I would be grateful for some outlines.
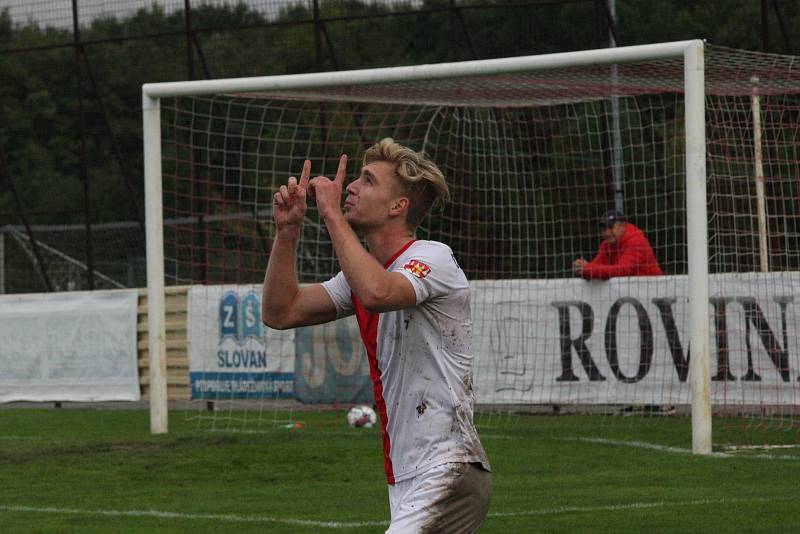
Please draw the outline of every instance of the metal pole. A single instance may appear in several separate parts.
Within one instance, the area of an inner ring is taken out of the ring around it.
[[[5,287],[5,232],[0,230],[0,294],[6,294]]]
[[[185,22],[186,44],[187,59],[188,79],[193,81],[195,78],[192,43],[193,39],[191,17],[191,4],[190,0],[184,0]]]
[[[314,39],[315,61],[315,70],[318,72],[322,71],[322,45],[321,26],[322,24],[319,4],[319,0],[313,0]]]
[[[772,4],[778,24],[784,43],[784,53],[791,55],[793,54],[793,50],[790,39],[789,32],[786,27],[785,20],[783,15],[776,0],[772,0]]]
[[[451,57],[453,61],[458,61],[460,55],[459,52],[459,42],[456,21],[456,11],[455,0],[450,0],[449,7],[449,17],[451,41]]]
[[[760,263],[760,272],[769,272],[766,213],[765,200],[765,189],[763,163],[760,100],[758,89],[759,77],[753,76],[750,80],[752,84],[751,103],[753,118],[754,167],[756,194]]]
[[[619,98],[616,93],[618,85],[618,64],[611,64],[611,80],[613,93],[611,97],[612,115],[612,171],[614,190],[615,208],[619,211],[624,212],[624,190],[622,166],[622,143],[620,127],[620,119]],[[610,48],[615,48],[617,45],[615,36],[612,28],[616,26],[616,17],[615,0],[608,0],[608,11],[610,19],[608,36]]]
[[[104,103],[100,88],[90,62],[83,43],[81,43],[80,48],[85,64],[90,85],[96,97],[96,101],[109,135],[109,141],[123,177],[123,181],[130,195],[130,204],[131,210],[135,219],[139,224],[141,231],[144,232],[144,222],[141,212],[140,203],[137,197],[137,191],[133,184],[130,167],[123,156],[121,147],[112,127],[108,112]]]
[[[50,278],[46,264],[38,243],[33,233],[32,228],[24,209],[22,203],[20,196],[15,184],[3,146],[0,144],[0,178],[5,177],[7,180],[13,196],[17,212],[24,225],[38,269],[40,275],[47,290],[51,292],[55,290],[54,286]]]
[[[191,151],[191,164],[193,176],[191,183],[191,195],[193,199],[193,208],[197,216],[197,230],[194,234],[193,241],[193,261],[199,266],[200,272],[196,277],[193,267],[191,275],[192,282],[208,283],[207,226],[204,220],[206,197],[206,192],[196,192],[197,179],[202,174],[202,166],[198,163],[202,160],[195,142],[195,132],[191,131],[190,143],[193,147]],[[191,11],[191,0],[184,0],[187,61],[188,75],[190,80],[195,80],[195,75],[193,45],[195,38],[192,30]],[[212,102],[212,110],[214,105]]]
[[[73,27],[76,73],[76,87],[78,102],[79,134],[81,151],[80,160],[80,171],[84,187],[84,215],[87,263],[87,285],[89,290],[95,289],[94,263],[92,241],[92,220],[89,176],[87,166],[86,137],[84,114],[84,108],[81,67],[81,50],[80,33],[77,0],[72,0]]]

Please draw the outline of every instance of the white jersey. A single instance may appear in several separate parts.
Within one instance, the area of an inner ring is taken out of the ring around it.
[[[390,484],[410,478],[432,467],[449,462],[477,462],[489,471],[488,460],[473,424],[472,368],[473,364],[469,283],[448,246],[435,241],[411,241],[384,265],[388,271],[403,273],[413,286],[416,294],[416,306],[391,312],[369,313],[355,296],[342,271],[323,285],[336,307],[339,317],[356,314],[368,355],[376,404],[381,417],[386,475]]]

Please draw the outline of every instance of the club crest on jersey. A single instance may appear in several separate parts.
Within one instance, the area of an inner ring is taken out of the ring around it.
[[[421,279],[426,277],[430,273],[431,269],[425,264],[417,260],[411,260],[404,265],[404,269],[410,272],[416,277]]]

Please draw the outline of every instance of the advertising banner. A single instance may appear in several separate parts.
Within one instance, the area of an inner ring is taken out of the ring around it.
[[[301,328],[296,330],[296,356],[295,393],[298,400],[307,403],[325,403],[330,404],[345,403],[358,403],[373,404],[373,395],[366,352],[360,336],[358,324],[353,315],[330,323]]]
[[[21,401],[137,401],[140,397],[137,357],[137,290],[132,290],[102,291],[0,296],[0,402]]]
[[[484,403],[544,403],[567,404],[646,403],[690,403],[689,371],[690,353],[689,338],[688,277],[682,276],[620,278],[589,282],[577,279],[480,281],[471,283],[474,332],[476,401]],[[800,273],[747,273],[712,275],[709,282],[710,363],[712,403],[800,404],[800,317],[795,300],[800,290]]]
[[[243,286],[193,286],[188,290],[187,315],[188,346],[192,399],[253,399],[293,397],[295,353],[294,330],[279,331],[263,326],[261,316],[261,285]]]

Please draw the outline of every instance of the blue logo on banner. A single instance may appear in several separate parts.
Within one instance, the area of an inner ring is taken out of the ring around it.
[[[260,295],[253,290],[240,299],[236,291],[228,291],[223,295],[219,305],[219,333],[220,343],[228,337],[239,345],[243,345],[251,338],[260,343],[264,344],[261,316],[261,304]]]
[[[260,341],[262,340],[260,298],[255,292],[250,292],[242,299],[241,306],[241,339],[243,343],[250,337]]]
[[[230,338],[238,343],[240,342],[239,331],[239,308],[238,295],[233,291],[228,291],[223,297],[220,302],[219,309],[219,326],[220,342],[226,338]]]

